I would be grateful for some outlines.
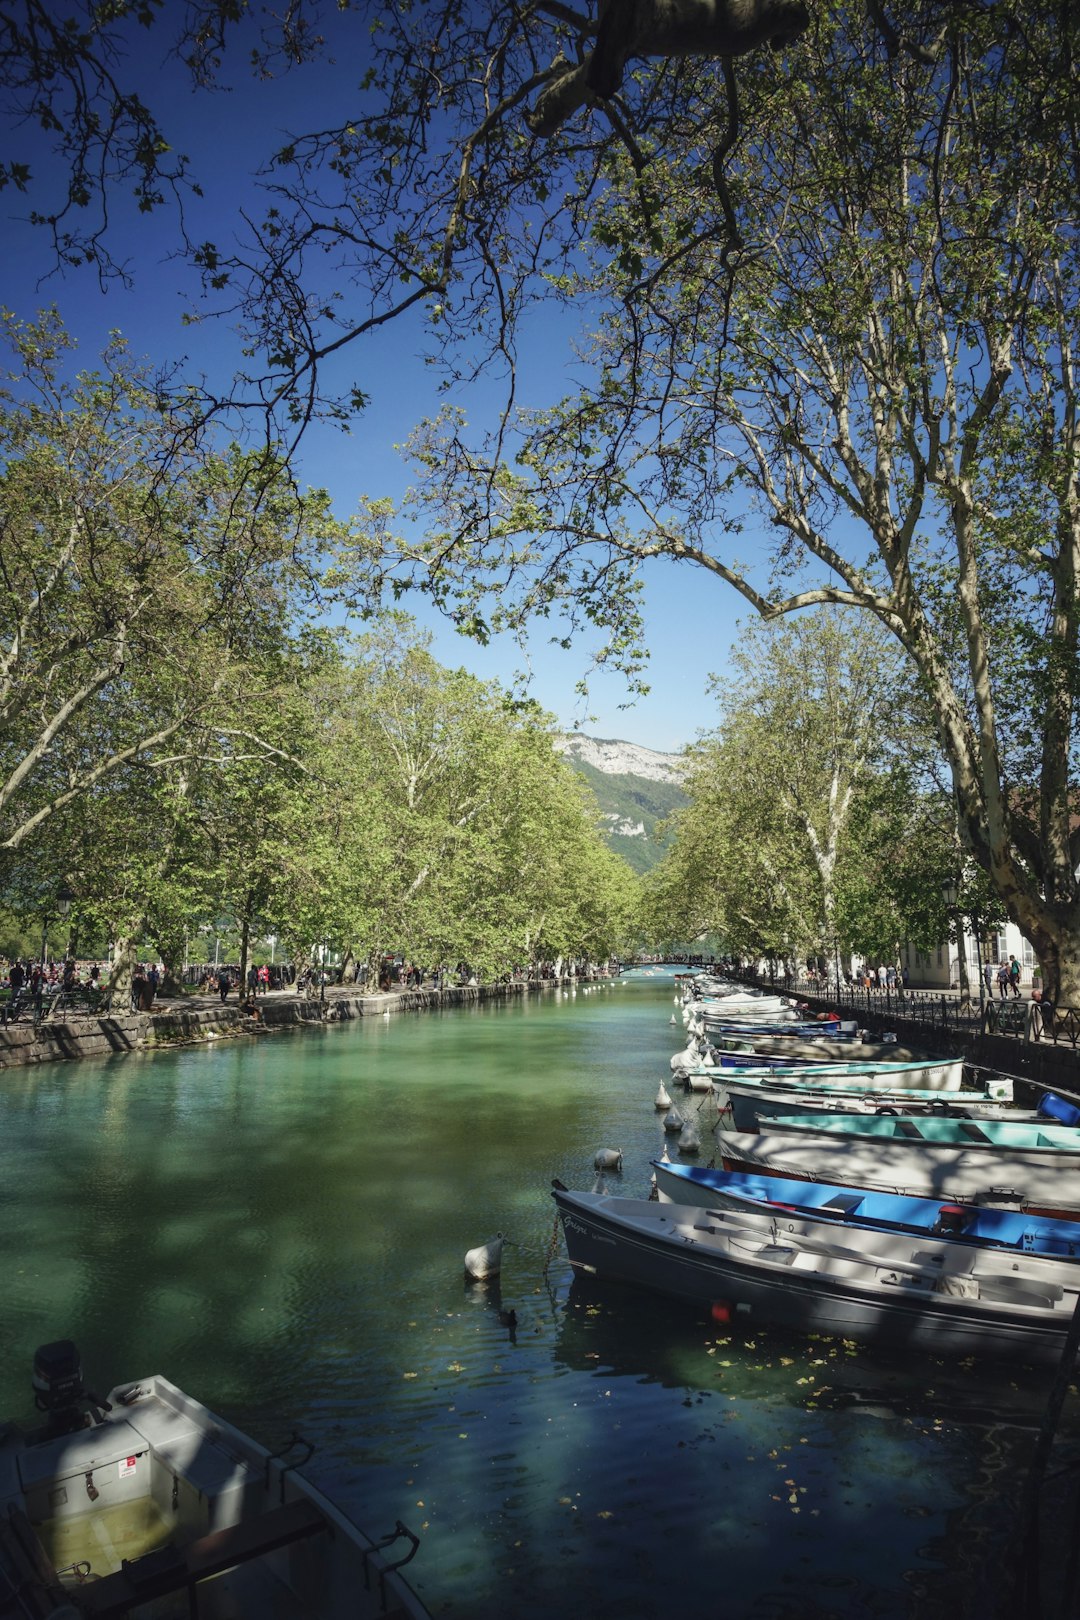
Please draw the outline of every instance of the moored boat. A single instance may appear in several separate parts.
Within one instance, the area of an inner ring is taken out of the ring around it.
[[[971,1202],[1027,1210],[1065,1219],[1080,1219],[1080,1155],[1063,1146],[993,1148],[973,1135],[996,1122],[904,1120],[905,1130],[891,1133],[884,1128],[862,1136],[837,1127],[843,1115],[813,1116],[784,1128],[778,1120],[769,1120],[758,1133],[717,1130],[717,1155],[724,1169],[773,1174],[956,1202]],[[964,1126],[972,1134],[945,1140],[928,1139],[931,1127]],[[891,1122],[878,1116],[850,1115],[848,1121],[886,1128]]]
[[[1059,1258],[1080,1258],[1080,1222],[1055,1220],[1014,1210],[969,1204],[943,1204],[939,1199],[907,1196],[776,1176],[748,1174],[653,1160],[658,1200],[700,1208],[741,1209],[759,1213],[796,1211],[801,1217],[819,1219],[835,1228],[853,1225],[958,1238],[964,1242]]]
[[[800,1231],[797,1216],[781,1225],[774,1214],[764,1216],[573,1192],[554,1182],[553,1191],[568,1256],[576,1271],[666,1294],[709,1309],[715,1321],[787,1326],[803,1331],[924,1350],[939,1355],[1003,1357],[1032,1365],[1058,1362],[1080,1291],[1080,1270],[1074,1262],[1008,1255],[931,1237],[845,1231],[833,1242]]]
[[[19,1594],[15,1614],[68,1620],[125,1615],[151,1602],[154,1616],[258,1616],[263,1620],[426,1620],[427,1611],[400,1571],[416,1552],[417,1539],[398,1521],[381,1540],[371,1540],[296,1471],[313,1449],[297,1438],[275,1456],[160,1375],[117,1386],[103,1402],[84,1387],[77,1352],[69,1340],[39,1348],[34,1365],[35,1400],[46,1418],[40,1430],[0,1429],[0,1613],[6,1591]]]
[[[722,1061],[710,1064],[691,1065],[672,1071],[683,1074],[709,1073],[717,1084],[730,1077],[742,1080],[766,1082],[773,1079],[780,1084],[798,1085],[809,1080],[839,1083],[846,1080],[870,1089],[879,1084],[904,1086],[919,1090],[958,1090],[963,1087],[964,1061],[949,1059],[927,1063],[873,1063],[859,1062],[789,1065],[780,1070],[740,1064],[734,1054],[727,1061],[721,1053]],[[998,1088],[1004,1101],[1012,1093],[1008,1083]]]
[[[723,1076],[712,1080],[718,1108],[730,1127],[741,1132],[761,1129],[761,1122],[796,1111],[813,1112],[841,1112],[913,1116],[928,1115],[966,1119],[1002,1119],[1031,1122],[1043,1117],[1037,1110],[1022,1110],[985,1092],[961,1088],[935,1091],[874,1083],[864,1089],[860,1080],[808,1079],[797,1085],[789,1085],[777,1078],[758,1080],[753,1075]]]

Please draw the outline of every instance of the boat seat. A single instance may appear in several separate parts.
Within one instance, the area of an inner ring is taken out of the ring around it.
[[[853,1213],[863,1201],[863,1194],[839,1194],[820,1206],[820,1209],[824,1212],[846,1215]]]
[[[8,1512],[0,1521],[0,1557],[15,1583],[14,1594],[18,1613],[43,1618],[51,1616],[66,1597],[64,1586],[38,1538],[28,1517],[22,1509],[9,1505]]]
[[[1064,1291],[1061,1285],[1042,1280],[1032,1281],[1024,1276],[1001,1275],[979,1276],[979,1294],[982,1299],[998,1303],[1049,1307],[1064,1298]]]
[[[121,1616],[150,1600],[194,1586],[198,1582],[241,1564],[264,1556],[301,1539],[331,1528],[322,1513],[305,1497],[254,1518],[201,1537],[184,1548],[165,1547],[134,1561],[124,1561],[120,1570],[84,1588],[69,1590],[69,1596],[87,1616]]]

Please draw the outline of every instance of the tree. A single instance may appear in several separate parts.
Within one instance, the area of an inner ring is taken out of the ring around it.
[[[740,145],[727,158],[728,211],[703,160],[717,127],[684,109],[708,105],[706,65],[642,74],[624,109],[627,139],[607,145],[585,124],[573,205],[596,183],[605,195],[585,234],[544,226],[544,272],[596,319],[583,389],[549,410],[507,416],[490,442],[474,444],[454,411],[417,437],[427,535],[381,551],[375,571],[419,587],[483,634],[488,595],[502,591],[501,623],[566,606],[573,623],[590,620],[608,636],[601,654],[637,673],[642,641],[630,587],[649,558],[663,554],[726,582],[767,619],[828,601],[860,609],[896,637],[931,708],[952,778],[962,839],[1037,952],[1053,992],[1080,1004],[1080,842],[1076,742],[1080,553],[1080,402],[1075,371],[1080,260],[1075,222],[1076,138],[1070,88],[1077,21],[1048,6],[1027,14],[1022,29],[993,9],[927,6],[915,15],[909,49],[890,52],[863,10],[840,2],[820,6],[813,30],[788,57],[756,62],[745,77]],[[738,556],[759,521],[774,539],[755,559]]]
[[[506,382],[507,413],[490,442],[475,442],[454,413],[418,436],[426,536],[391,542],[384,508],[355,561],[357,586],[418,586],[474,634],[556,612],[601,632],[601,653],[640,679],[643,636],[634,590],[642,566],[659,553],[727,582],[766,617],[829,600],[860,608],[896,636],[934,708],[967,846],[1038,953],[1049,989],[1080,1003],[1080,849],[1075,740],[1080,554],[1075,78],[1078,18],[1042,0],[1023,14],[966,0],[919,0],[898,31],[879,4],[818,0],[813,25],[786,53],[752,53],[722,73],[685,40],[631,39],[648,64],[595,77],[596,24],[554,0],[531,9],[407,7],[382,15],[358,110],[276,150],[267,216],[236,251],[202,243],[195,257],[264,360],[254,402],[302,423],[321,407],[320,364],[377,324],[425,303],[455,384],[493,358]],[[518,364],[535,307],[557,301],[584,327],[581,390],[549,410],[534,409]],[[227,29],[226,9],[208,5],[195,18],[216,43]],[[747,561],[741,536],[761,521],[768,541]]]
[[[174,768],[177,759],[219,754],[222,747],[272,751],[245,717],[242,690],[249,668],[275,647],[310,585],[315,546],[333,542],[324,496],[298,497],[280,460],[231,447],[218,454],[195,422],[166,406],[117,340],[105,355],[103,372],[64,380],[68,342],[55,317],[46,317],[29,327],[9,326],[19,364],[0,406],[0,851],[13,852],[57,815],[125,771]]]
[[[675,848],[657,887],[667,906],[681,907],[683,928],[716,929],[741,953],[832,957],[840,948],[869,950],[867,912],[858,931],[840,925],[841,912],[853,879],[859,887],[865,867],[877,868],[885,826],[883,801],[889,805],[886,852],[904,840],[902,821],[912,822],[922,787],[909,762],[927,736],[895,706],[903,660],[880,629],[846,609],[824,608],[792,622],[749,629],[736,649],[728,678],[715,682],[724,708],[720,728],[690,749],[689,810],[677,818]],[[945,924],[941,896],[942,864],[931,876],[940,940]],[[899,934],[893,925],[888,954],[894,955]]]
[[[326,852],[317,887],[338,917],[337,939],[357,957],[378,961],[385,953],[403,950],[420,964],[465,960],[490,975],[547,954],[606,952],[623,943],[633,889],[632,873],[603,846],[596,809],[576,775],[556,753],[551,722],[531,705],[512,704],[497,685],[438,665],[428,650],[429,638],[396,613],[359,639],[333,681],[319,691],[325,730],[315,771],[322,785],[309,821],[309,837]]]

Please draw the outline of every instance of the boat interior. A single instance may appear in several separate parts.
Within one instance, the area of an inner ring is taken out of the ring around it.
[[[159,1376],[113,1390],[105,1403],[90,1396],[91,1422],[69,1432],[56,1432],[55,1412],[42,1431],[0,1430],[0,1618],[60,1620],[129,1615],[161,1620],[177,1616],[222,1620],[259,1616],[271,1620],[319,1620],[336,1615],[394,1617],[423,1612],[402,1599],[409,1590],[393,1572],[413,1554],[416,1539],[399,1524],[385,1542],[372,1543],[295,1472],[311,1451],[298,1437],[276,1458]]]

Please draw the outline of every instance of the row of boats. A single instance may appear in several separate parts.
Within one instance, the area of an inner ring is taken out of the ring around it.
[[[680,998],[687,1045],[670,1059],[673,1081],[716,1095],[715,1160],[710,1168],[654,1159],[652,1199],[612,1197],[604,1185],[582,1193],[552,1184],[568,1258],[576,1271],[645,1287],[706,1307],[718,1323],[772,1324],[868,1342],[915,1347],[943,1355],[1003,1357],[1031,1364],[1058,1364],[1080,1340],[1080,1106],[1049,1092],[1029,1111],[1015,1107],[1010,1079],[983,1071],[965,1074],[963,1062],[907,1050],[894,1041],[866,1042],[837,1016],[811,1018],[793,1004],[713,979],[688,980]]]

